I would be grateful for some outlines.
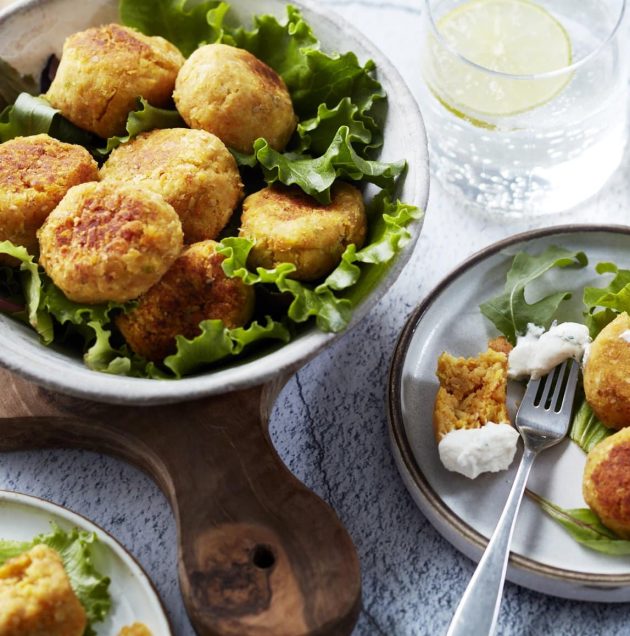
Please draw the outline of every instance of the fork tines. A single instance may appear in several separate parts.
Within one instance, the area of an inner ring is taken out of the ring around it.
[[[574,390],[576,377],[579,372],[579,365],[574,359],[569,359],[556,367],[546,375],[540,378],[531,380],[528,384],[523,401],[531,403],[534,408],[540,408],[546,411],[552,411],[556,413],[563,413],[572,408]],[[566,395],[567,387],[571,388],[572,396]]]

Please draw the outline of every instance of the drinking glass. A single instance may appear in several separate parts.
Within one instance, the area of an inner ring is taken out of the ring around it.
[[[630,49],[625,0],[431,0],[424,0],[422,68],[424,81],[420,97],[430,139],[432,170],[443,186],[486,210],[517,216],[534,213],[551,213],[568,209],[596,194],[620,164],[628,135],[628,72]]]

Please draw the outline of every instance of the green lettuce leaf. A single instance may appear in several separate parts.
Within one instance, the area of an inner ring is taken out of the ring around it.
[[[39,535],[29,542],[24,542],[0,540],[0,565],[8,560],[29,550],[36,545],[43,544],[57,551],[61,558],[73,589],[86,612],[88,620],[88,626],[84,632],[84,636],[96,636],[92,624],[103,621],[111,609],[111,598],[108,590],[110,581],[107,577],[98,572],[92,561],[92,549],[99,541],[94,533],[79,530],[75,528],[69,531],[65,531],[52,522],[52,533]]]
[[[102,372],[129,375],[133,366],[125,353],[112,347],[110,343],[111,330],[108,326],[112,321],[113,313],[127,311],[134,306],[134,302],[126,303],[110,303],[90,305],[77,303],[68,299],[58,287],[46,276],[42,274],[42,307],[51,316],[55,318],[59,325],[72,325],[71,333],[78,335],[83,339],[84,361],[87,367]]]
[[[393,202],[383,190],[373,201],[369,215],[371,219],[370,230],[365,247],[357,251],[353,243],[347,247],[338,266],[315,291],[321,291],[325,288],[335,291],[351,290],[346,296],[355,304],[369,293],[384,273],[395,256],[411,240],[411,233],[408,228],[410,223],[423,217],[422,212],[416,207],[398,201]],[[356,264],[364,264],[363,268]]]
[[[339,299],[328,289],[318,292],[314,290],[307,284],[288,278],[289,274],[295,271],[295,265],[284,263],[273,269],[257,268],[255,273],[247,270],[247,259],[253,245],[252,240],[236,237],[228,237],[221,242],[221,247],[216,251],[226,257],[221,266],[228,277],[240,277],[247,285],[266,284],[274,285],[279,292],[292,294],[293,300],[288,310],[288,317],[296,323],[301,323],[314,316],[320,329],[329,332],[337,332],[343,330],[348,324],[351,314],[351,302],[345,299]]]
[[[326,104],[320,104],[316,116],[298,123],[297,131],[300,141],[297,152],[302,153],[308,151],[312,154],[317,155],[324,154],[327,150],[342,126],[347,126],[349,130],[348,139],[355,149],[369,146],[373,146],[373,133],[365,124],[363,120],[359,115],[360,111],[359,107],[351,101],[350,97],[345,97],[335,107],[330,110]]]
[[[601,262],[595,268],[598,274],[614,274],[613,278],[606,287],[585,287],[583,295],[583,300],[587,310],[586,317],[586,323],[589,328],[591,337],[595,338],[600,331],[620,313],[625,312],[630,312],[630,269],[620,269],[613,262]]]
[[[229,7],[227,3],[214,0],[204,0],[197,2],[186,0],[120,0],[119,5],[120,18],[124,25],[135,28],[148,35],[164,37],[180,49],[183,55],[187,57],[202,44],[211,43],[221,39],[223,35],[223,19]]]
[[[13,67],[7,62],[0,59],[0,109],[3,109],[10,104],[14,103],[20,93],[24,93],[35,94],[39,92],[38,82],[31,76],[23,76]]]
[[[121,363],[115,359],[119,357],[109,351],[109,337],[112,333],[103,327],[111,322],[111,315],[114,310],[125,311],[134,304],[109,303],[100,305],[88,305],[76,303],[68,299],[40,269],[34,259],[24,247],[16,246],[9,241],[2,241],[0,245],[0,254],[6,254],[20,261],[20,268],[24,298],[29,322],[38,333],[44,344],[50,344],[55,337],[53,317],[60,326],[69,323],[76,328],[72,332],[82,336],[86,349],[84,358],[88,367],[103,371],[119,372]]]
[[[553,268],[563,268],[571,266],[583,267],[589,262],[584,252],[573,252],[551,245],[543,253],[533,256],[521,251],[516,255],[508,272],[504,293],[482,304],[480,310],[512,344],[516,344],[516,336],[525,332],[529,323],[548,328],[561,302],[571,297],[569,292],[558,292],[547,296],[532,304],[528,303],[525,298],[525,292],[527,285]]]
[[[592,409],[584,398],[581,405],[574,415],[569,432],[570,439],[576,443],[585,453],[589,453],[596,445],[614,433],[614,431],[606,427],[595,415]]]
[[[527,495],[539,504],[542,510],[546,513],[555,521],[564,527],[577,542],[593,550],[610,555],[619,556],[625,556],[630,555],[630,541],[619,538],[614,532],[604,526],[594,512],[588,508],[574,509],[564,509],[554,504],[531,491],[527,490]]]
[[[293,153],[280,153],[272,149],[264,139],[258,139],[254,144],[254,153],[258,162],[262,166],[265,179],[268,184],[280,182],[286,185],[298,185],[303,191],[317,199],[321,204],[328,204],[331,200],[330,192],[335,179],[340,178],[370,182],[389,191],[393,191],[398,179],[405,170],[406,161],[390,163],[367,160],[359,156],[352,147],[350,129],[346,126],[341,126],[337,132],[331,144],[322,156],[314,158],[310,156]]]
[[[113,150],[122,144],[126,143],[136,137],[138,134],[155,129],[174,128],[180,128],[186,126],[184,121],[176,110],[158,108],[151,105],[143,98],[138,98],[137,105],[137,109],[129,113],[126,124],[127,135],[123,136],[113,136],[108,139],[105,148],[97,148],[97,153],[102,156],[107,156]]]
[[[53,108],[43,96],[34,96],[27,93],[21,93],[13,105],[6,108],[0,115],[0,143],[4,142],[19,136],[27,136],[45,133],[62,141],[82,145],[89,148],[95,145],[97,138],[92,134],[77,127],[62,116],[59,110]]]
[[[20,271],[24,300],[28,321],[40,336],[44,344],[51,344],[54,335],[51,317],[44,307],[42,299],[42,278],[37,263],[24,247],[15,245],[9,241],[1,241],[0,246],[0,253],[10,256],[18,260],[20,264]]]
[[[231,329],[226,328],[221,320],[207,320],[200,323],[201,334],[191,339],[187,339],[183,336],[176,336],[177,352],[164,360],[164,365],[174,373],[176,378],[180,378],[227,357],[239,355],[245,348],[254,343],[264,340],[278,340],[284,343],[288,342],[290,338],[290,333],[286,326],[267,317],[264,325],[254,322],[247,327]]]
[[[340,54],[329,55],[319,50],[311,50],[306,52],[311,74],[307,82],[303,82],[300,87],[295,87],[291,94],[297,112],[301,119],[315,116],[313,104],[324,104],[331,109],[337,106],[344,98],[349,96],[352,103],[358,106],[357,115],[370,130],[377,133],[382,129],[382,123],[379,118],[375,107],[385,99],[385,94],[380,83],[374,78],[375,66],[373,60],[368,60],[365,65],[361,66],[355,54],[351,52]],[[380,136],[378,143],[374,142],[375,147],[380,145]]]

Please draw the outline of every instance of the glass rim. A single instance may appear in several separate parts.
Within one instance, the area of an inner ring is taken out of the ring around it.
[[[474,62],[458,51],[442,34],[437,27],[431,6],[431,0],[424,0],[425,8],[433,33],[443,46],[463,63],[488,74],[506,79],[521,80],[534,80],[551,78],[570,73],[582,66],[597,56],[614,38],[617,34],[625,16],[627,1],[621,0],[621,7],[618,18],[607,37],[595,48],[582,58],[569,65],[549,71],[531,74],[513,74],[496,70]]]

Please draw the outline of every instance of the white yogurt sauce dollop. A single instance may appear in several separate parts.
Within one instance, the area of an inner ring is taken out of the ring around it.
[[[513,379],[521,379],[529,377],[536,379],[545,375],[556,366],[568,359],[572,358],[580,362],[588,351],[591,341],[587,326],[577,323],[566,322],[558,324],[554,323],[548,331],[531,323],[528,325],[526,334],[517,338],[517,343],[510,353],[508,359],[508,378]]]
[[[459,429],[451,431],[444,436],[438,446],[440,459],[447,470],[457,472],[473,479],[483,472],[496,472],[507,469],[513,461],[519,437],[519,433],[509,424],[489,422],[477,429]]]

